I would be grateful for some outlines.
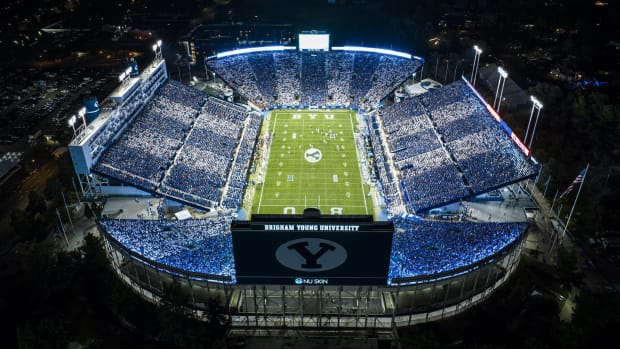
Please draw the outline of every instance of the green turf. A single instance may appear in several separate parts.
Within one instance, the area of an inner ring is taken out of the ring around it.
[[[357,124],[354,111],[273,111],[269,120],[269,129],[271,133],[271,142],[264,184],[257,186],[253,202],[252,213],[265,214],[301,214],[305,207],[318,207],[323,214],[372,214],[372,201],[368,196],[368,187],[362,183],[355,143],[354,134]],[[307,151],[312,148],[319,149],[321,160],[315,161],[320,157],[316,151]]]

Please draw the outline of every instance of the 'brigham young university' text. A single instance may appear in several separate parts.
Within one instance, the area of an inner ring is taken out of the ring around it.
[[[359,231],[359,225],[324,225],[302,224],[264,224],[264,230],[271,231]]]

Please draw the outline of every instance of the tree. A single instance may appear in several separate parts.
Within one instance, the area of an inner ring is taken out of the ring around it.
[[[620,297],[616,294],[598,294],[582,293],[577,299],[574,315],[571,325],[572,331],[576,337],[576,346],[581,347],[599,348],[606,347],[615,340],[616,332],[620,325]]]
[[[47,180],[45,188],[43,193],[47,199],[60,203],[62,199],[61,194],[63,187],[58,177],[52,177]]]
[[[560,270],[567,273],[571,273],[576,267],[577,263],[577,257],[573,249],[569,249],[563,246],[558,249],[558,266]]]
[[[27,212],[33,215],[39,213],[43,214],[45,212],[46,208],[45,200],[44,199],[38,192],[34,191],[30,191],[28,196],[29,200],[28,205],[26,209]]]
[[[94,218],[94,213],[91,207],[91,204],[89,203],[85,203],[84,211],[84,215],[88,218],[90,219]]]

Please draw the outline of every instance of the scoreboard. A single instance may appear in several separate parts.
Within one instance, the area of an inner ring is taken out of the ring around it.
[[[329,51],[330,37],[328,33],[313,31],[308,31],[306,32],[301,32],[298,37],[298,47],[300,51],[321,51],[325,52]]]
[[[393,222],[372,222],[372,216],[322,216],[318,214],[313,215],[307,211],[302,215],[253,215],[252,221],[234,221],[231,225],[237,284],[285,284],[308,285],[386,285],[393,232]]]

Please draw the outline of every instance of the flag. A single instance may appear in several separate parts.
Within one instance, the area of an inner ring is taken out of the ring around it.
[[[583,182],[587,169],[587,167],[583,169],[579,174],[568,187],[560,196],[560,199],[571,192],[576,184],[579,184]]]

